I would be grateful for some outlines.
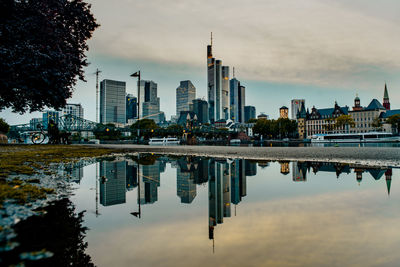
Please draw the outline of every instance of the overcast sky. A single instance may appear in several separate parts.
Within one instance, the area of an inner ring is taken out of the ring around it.
[[[382,102],[384,82],[387,81],[392,108],[400,108],[398,104],[400,97],[400,0],[309,0],[305,1],[291,0],[200,0],[120,0],[116,1],[102,0],[91,0],[93,13],[101,25],[89,42],[90,49],[88,56],[91,65],[86,68],[87,83],[79,82],[70,103],[82,103],[85,110],[85,118],[95,120],[95,78],[93,74],[96,68],[102,70],[100,78],[127,81],[127,92],[136,94],[136,84],[129,74],[141,69],[143,78],[157,82],[162,110],[166,112],[168,120],[176,111],[175,100],[175,90],[181,80],[191,80],[197,89],[197,97],[206,97],[206,47],[209,43],[211,30],[214,37],[214,56],[223,61],[223,65],[234,66],[237,78],[246,86],[246,105],[256,105],[257,113],[264,112],[274,118],[278,118],[278,108],[283,105],[289,106],[292,98],[305,98],[307,108],[314,105],[318,108],[331,107],[336,99],[340,105],[352,106],[355,95],[359,94],[362,105],[367,105],[373,97]],[[38,113],[20,115],[5,111],[0,114],[11,124],[28,122],[31,117],[38,117]]]

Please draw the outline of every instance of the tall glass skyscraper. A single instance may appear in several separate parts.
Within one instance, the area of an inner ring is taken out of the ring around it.
[[[140,111],[139,115],[141,120],[143,118],[147,119],[151,119],[158,123],[160,122],[160,99],[157,95],[157,83],[151,81],[141,80],[139,82],[140,98],[139,107]]]
[[[127,94],[126,99],[126,122],[128,122],[128,120],[137,118],[137,99],[134,95],[130,94]]]
[[[246,106],[244,107],[245,111],[245,117],[244,121],[245,123],[249,121],[251,119],[255,119],[256,117],[256,108],[253,106]]]
[[[211,123],[229,117],[229,91],[227,82],[229,81],[229,67],[225,66],[222,66],[222,60],[216,60],[212,55],[212,43],[207,46],[207,89],[209,109],[209,119]]]
[[[244,118],[245,113],[244,109],[245,105],[245,87],[241,85],[239,81],[235,78],[234,78],[230,80],[230,117],[234,122],[238,122],[243,123],[245,122],[245,116]]]
[[[121,81],[108,80],[106,79],[100,82],[100,123],[117,123],[126,124],[126,83]]]
[[[196,90],[195,86],[191,83],[192,82],[188,80],[186,81],[182,81],[181,80],[180,85],[176,90],[176,114],[179,118],[181,110],[182,111],[190,111],[190,106],[195,98],[196,96]]]
[[[198,119],[198,123],[202,124],[207,123],[208,123],[209,119],[208,118],[209,113],[208,112],[208,105],[207,101],[200,99],[196,99],[191,102],[193,102],[191,111],[192,111],[196,114]]]

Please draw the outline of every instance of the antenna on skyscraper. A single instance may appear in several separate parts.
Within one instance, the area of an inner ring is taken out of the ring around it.
[[[235,78],[235,67],[233,67],[233,78]]]
[[[98,113],[99,109],[98,104],[99,100],[98,102],[99,89],[98,86],[98,82],[99,74],[102,72],[98,69],[95,70],[97,71],[93,74],[96,74],[96,117],[95,121],[98,122],[99,122],[98,117]]]
[[[213,38],[212,33],[211,31],[211,47],[213,43]]]

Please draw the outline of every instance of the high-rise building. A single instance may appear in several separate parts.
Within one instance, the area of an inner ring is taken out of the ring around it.
[[[246,123],[251,119],[255,119],[256,117],[256,108],[253,106],[245,106],[244,109],[244,115],[245,113],[244,118],[245,118],[244,121]]]
[[[139,107],[140,111],[139,115],[141,120],[143,118],[147,119],[151,119],[158,123],[160,122],[160,99],[157,95],[157,83],[150,81],[142,80],[139,82],[140,98]]]
[[[385,82],[384,94],[383,101],[383,106],[387,109],[385,110],[390,110],[390,103],[388,93],[387,86]]]
[[[229,78],[229,67],[225,66],[222,66],[222,61],[213,58],[212,51],[212,38],[211,41],[211,45],[207,45],[207,90],[209,109],[209,120],[213,123],[221,119],[225,119],[225,117],[229,117],[229,85],[228,86]]]
[[[100,177],[104,177],[107,179],[100,182],[100,202],[103,206],[107,206],[121,204],[126,202],[126,161],[112,162],[108,162],[104,161],[100,163]]]
[[[227,120],[230,118],[230,93],[229,74],[229,67],[227,66],[222,66],[222,93],[221,91],[222,98],[221,96],[222,102],[222,113],[221,118]]]
[[[176,90],[176,115],[179,116],[181,111],[190,111],[190,106],[195,98],[196,96],[196,90],[195,86],[191,83],[192,82],[188,80],[186,81],[182,81],[181,80],[180,85]]]
[[[156,161],[153,165],[140,165],[139,183],[140,189],[140,194],[139,198],[140,204],[150,204],[155,203],[158,199],[158,188],[160,185],[160,175],[161,165],[160,161]]]
[[[127,123],[129,119],[130,120],[137,118],[137,97],[131,94],[127,94],[126,99],[126,121]]]
[[[192,111],[196,114],[198,119],[198,123],[202,124],[207,123],[208,123],[209,119],[208,118],[208,105],[207,101],[200,99],[195,99],[191,102],[193,103],[191,106]]]
[[[126,83],[121,81],[108,80],[106,79],[100,82],[100,123],[117,123],[126,124]]]
[[[33,130],[38,130],[42,125],[43,127],[43,119],[41,118],[32,118],[30,121],[30,129]]]
[[[194,180],[194,169],[195,169],[194,165],[189,162],[185,160],[182,161],[184,162],[179,162],[180,164],[178,165],[177,174],[177,194],[180,198],[181,199],[181,203],[189,204],[193,201],[197,194],[195,181]]]
[[[245,121],[245,87],[241,85],[239,81],[235,78],[234,78],[230,80],[230,119],[236,122],[244,123]]]
[[[282,106],[279,110],[280,116],[280,118],[287,119],[288,119],[288,108],[286,106]],[[297,115],[296,116],[294,119],[296,119]]]
[[[296,120],[297,118],[297,114],[301,107],[302,103],[306,104],[304,99],[293,99],[291,102],[291,119]]]
[[[59,112],[57,111],[44,111],[42,115],[42,121],[43,127],[46,131],[48,128],[48,126],[51,119],[55,124],[59,124]]]
[[[83,120],[84,114],[84,110],[81,104],[73,104],[67,103],[65,107],[61,110],[59,116],[61,117],[67,115],[71,115],[78,118],[82,118]]]

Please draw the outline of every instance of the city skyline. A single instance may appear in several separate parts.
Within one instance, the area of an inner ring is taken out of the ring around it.
[[[86,119],[95,120],[95,77],[92,73],[98,68],[102,70],[101,79],[126,80],[128,93],[136,95],[136,81],[128,76],[134,71],[141,69],[144,79],[153,80],[159,84],[160,109],[165,111],[168,119],[174,114],[175,99],[170,97],[178,82],[182,80],[191,80],[198,92],[198,97],[206,97],[206,70],[204,66],[204,47],[209,40],[209,32],[214,31],[215,54],[224,60],[224,64],[237,67],[237,75],[246,86],[246,104],[255,106],[258,112],[264,112],[274,118],[278,117],[277,110],[282,106],[290,106],[290,100],[295,98],[306,99],[307,103],[315,103],[319,106],[327,106],[335,100],[348,106],[357,93],[363,99],[381,99],[382,89],[386,80],[393,104],[400,96],[396,88],[400,87],[398,50],[399,35],[395,34],[399,20],[397,15],[400,5],[397,1],[366,1],[334,1],[314,0],[306,3],[295,3],[289,8],[289,1],[282,1],[272,4],[268,1],[244,5],[236,1],[230,1],[224,16],[228,16],[240,9],[243,15],[228,26],[215,16],[216,10],[202,12],[212,4],[207,1],[193,9],[187,2],[173,1],[169,7],[161,8],[157,1],[139,4],[124,0],[114,4],[102,0],[92,2],[93,10],[101,26],[89,42],[88,60],[91,64],[85,70],[87,83],[79,82],[72,97],[68,102],[83,104]],[[7,110],[0,113],[11,124],[26,123],[38,114],[17,115]],[[180,9],[184,15],[192,18],[184,27],[172,16]],[[140,20],[141,16],[146,16],[153,11],[156,21]],[[107,11],[112,8],[123,14],[116,19]],[[269,16],[247,16],[253,12],[269,14]],[[136,18],[124,16],[125,12],[138,14]],[[117,35],[121,37],[110,45],[110,40]],[[157,29],[162,19],[164,32]],[[229,34],[224,34],[227,29],[232,30]],[[303,23],[295,24],[299,19]],[[161,38],[164,42],[156,42]]]

